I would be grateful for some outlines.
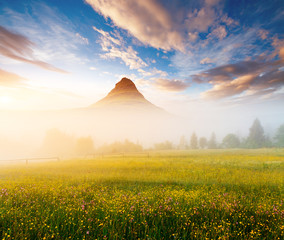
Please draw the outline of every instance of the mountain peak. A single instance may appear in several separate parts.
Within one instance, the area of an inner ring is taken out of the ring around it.
[[[144,98],[144,97],[137,89],[134,83],[129,79],[125,77],[120,80],[120,81],[116,83],[115,87],[107,94],[107,96],[102,99],[91,106],[91,107],[108,108],[112,109],[114,107],[131,107],[139,109],[141,109],[141,107],[145,108],[158,109],[158,107],[157,107]]]
[[[137,89],[134,83],[129,79],[125,77],[124,76],[117,84],[116,82],[115,88],[111,90],[111,92],[107,95],[110,96],[111,96],[119,94],[128,94],[132,92],[133,93],[140,94],[142,96]]]
[[[116,82],[115,88],[133,88],[137,90],[137,89],[134,83],[129,79],[125,77],[123,78],[117,83]]]

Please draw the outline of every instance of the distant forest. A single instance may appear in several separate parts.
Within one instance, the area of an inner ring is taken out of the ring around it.
[[[210,138],[202,137],[198,138],[198,137],[194,132],[188,141],[185,136],[181,136],[179,144],[175,148],[172,143],[168,141],[161,143],[155,145],[155,149],[165,149],[169,148],[174,149],[174,148],[179,149],[219,149],[243,148],[252,149],[261,148],[284,147],[284,124],[281,125],[277,130],[273,138],[269,138],[265,133],[263,128],[259,120],[255,119],[252,125],[249,129],[249,135],[245,138],[241,138],[233,133],[228,133],[223,139],[221,143],[216,140],[216,136],[214,132],[212,133]]]
[[[46,154],[54,154],[58,156],[67,155],[79,155],[81,156],[91,154],[98,154],[140,152],[144,150],[169,150],[174,149],[178,150],[197,149],[224,149],[245,148],[249,149],[264,148],[284,147],[284,123],[277,130],[273,138],[269,138],[265,133],[263,128],[259,120],[255,119],[252,125],[249,129],[249,134],[246,138],[241,138],[235,134],[230,133],[225,136],[221,142],[218,142],[214,131],[209,138],[203,137],[198,137],[194,132],[188,140],[185,136],[181,136],[178,144],[175,144],[168,140],[163,142],[157,143],[150,149],[143,149],[142,145],[126,140],[122,142],[118,141],[95,148],[93,140],[90,136],[77,138],[69,135],[57,129],[51,129],[47,131],[40,152]]]

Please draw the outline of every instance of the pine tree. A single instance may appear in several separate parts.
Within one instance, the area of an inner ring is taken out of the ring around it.
[[[198,147],[198,141],[197,137],[195,133],[193,133],[190,140],[190,147],[193,149],[197,149]]]
[[[187,147],[187,142],[185,136],[183,136],[185,135],[181,136],[178,148],[181,149],[186,149]]]
[[[207,147],[207,139],[205,137],[201,137],[199,140],[199,144],[200,148],[205,149],[203,148]]]
[[[217,144],[216,137],[215,133],[213,132],[210,139],[208,143],[208,148],[211,149],[216,149],[217,148]]]
[[[249,135],[247,139],[247,144],[246,144],[248,148],[260,148],[265,146],[266,139],[264,135],[264,131],[262,126],[261,125],[260,121],[257,119],[255,119],[250,129],[248,130],[250,131]]]
[[[284,147],[284,124],[282,124],[278,129],[276,133],[274,138],[276,142],[275,143],[276,146],[279,147]]]
[[[231,134],[226,135],[224,138],[222,143],[223,147],[228,148],[239,148],[240,146],[240,139],[236,135],[231,133]]]

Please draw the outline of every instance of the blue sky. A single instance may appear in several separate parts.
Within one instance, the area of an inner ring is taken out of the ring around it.
[[[247,113],[247,105],[250,105],[251,118],[262,115],[271,120],[278,116],[279,121],[284,121],[283,105],[284,95],[284,42],[283,37],[284,5],[282,0],[262,1],[216,0],[194,1],[173,1],[151,0],[138,1],[122,0],[74,0],[66,1],[60,0],[38,1],[5,0],[0,2],[0,109],[55,109],[85,107],[105,96],[108,92],[121,77],[126,76],[133,80],[142,93],[152,102],[173,112],[186,115],[198,113],[201,108],[207,110],[200,114],[204,117],[214,114],[226,115],[229,110],[236,114]]]

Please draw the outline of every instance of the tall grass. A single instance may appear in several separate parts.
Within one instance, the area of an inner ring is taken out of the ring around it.
[[[31,164],[27,166],[3,166],[0,171],[0,239],[284,239],[284,150],[277,150],[237,150],[233,151],[223,150],[157,152],[143,155],[104,156],[88,160],[72,160],[57,162]]]

